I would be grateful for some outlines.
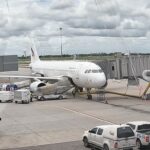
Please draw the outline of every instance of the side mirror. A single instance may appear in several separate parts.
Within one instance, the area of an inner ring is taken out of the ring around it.
[[[89,129],[89,133],[92,133],[91,129],[90,131]]]

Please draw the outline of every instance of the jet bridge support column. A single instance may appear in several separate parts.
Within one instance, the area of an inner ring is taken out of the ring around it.
[[[141,98],[146,100],[147,98],[146,94],[150,87],[150,82],[149,82],[145,90],[141,96]]]

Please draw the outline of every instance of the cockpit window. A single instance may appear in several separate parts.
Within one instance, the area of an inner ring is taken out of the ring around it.
[[[85,73],[99,73],[104,72],[100,69],[96,70],[97,69],[93,70],[89,69],[90,70],[85,70]]]
[[[92,70],[88,70],[88,73],[91,73]]]

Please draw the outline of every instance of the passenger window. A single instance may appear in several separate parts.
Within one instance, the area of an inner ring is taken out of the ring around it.
[[[97,133],[98,135],[102,135],[103,131],[103,129],[99,128]]]
[[[126,124],[128,125],[134,130],[135,129],[135,125],[131,124]]]
[[[88,132],[95,134],[96,134],[97,130],[97,128],[94,128],[92,129]]]

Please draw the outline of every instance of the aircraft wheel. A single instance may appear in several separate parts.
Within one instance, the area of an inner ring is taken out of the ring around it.
[[[90,94],[91,95],[87,95],[87,98],[90,100],[92,100],[92,95]]]
[[[76,93],[74,88],[74,90],[72,92],[73,97],[75,97]]]
[[[83,92],[83,88],[79,88],[79,91],[82,92]]]

